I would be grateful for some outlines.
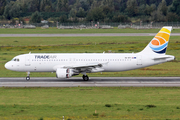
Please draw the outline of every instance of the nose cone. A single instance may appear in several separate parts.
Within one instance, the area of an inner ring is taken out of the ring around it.
[[[7,69],[10,69],[10,65],[8,61],[5,65],[6,70]]]

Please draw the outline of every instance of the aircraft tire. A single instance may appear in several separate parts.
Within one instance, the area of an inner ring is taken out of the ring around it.
[[[29,81],[30,79],[29,75],[28,77],[27,75],[26,80]]]
[[[89,79],[90,78],[86,75],[83,75],[83,79],[84,81],[88,81]]]

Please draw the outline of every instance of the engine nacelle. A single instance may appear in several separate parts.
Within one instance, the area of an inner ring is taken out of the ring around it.
[[[68,78],[72,77],[74,73],[73,70],[74,69],[66,69],[58,68],[56,71],[56,77],[59,78]]]

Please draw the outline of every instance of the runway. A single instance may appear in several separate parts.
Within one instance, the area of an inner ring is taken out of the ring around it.
[[[139,34],[135,33],[89,33],[89,34],[87,33],[85,34],[0,34],[0,37],[82,37],[97,36],[148,36],[152,34],[150,33],[137,33]]]
[[[87,33],[85,34],[0,34],[0,37],[84,37],[99,36],[154,36],[158,33],[89,33],[89,34]],[[171,33],[171,36],[180,36],[180,33]]]
[[[39,78],[37,77],[31,77],[31,79],[30,81],[26,81],[25,78],[0,78],[0,87],[131,87],[129,86],[136,87],[179,87],[180,85],[180,77],[90,77],[90,80],[88,81],[83,81],[82,78],[78,77],[74,77],[69,79],[60,79],[48,77]]]
[[[86,33],[84,34],[0,34],[0,37],[84,37],[99,36],[154,36],[158,33]],[[171,36],[180,36],[180,33],[171,33]]]

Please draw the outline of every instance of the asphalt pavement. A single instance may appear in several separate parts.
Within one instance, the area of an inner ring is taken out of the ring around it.
[[[77,87],[81,86],[86,87],[126,87],[134,86],[132,87],[179,87],[180,85],[180,77],[90,77],[90,80],[88,81],[83,81],[81,77],[75,77],[68,79],[60,79],[48,77],[32,77],[30,81],[26,81],[25,78],[21,78],[17,77],[19,78],[0,78],[0,87]]]

